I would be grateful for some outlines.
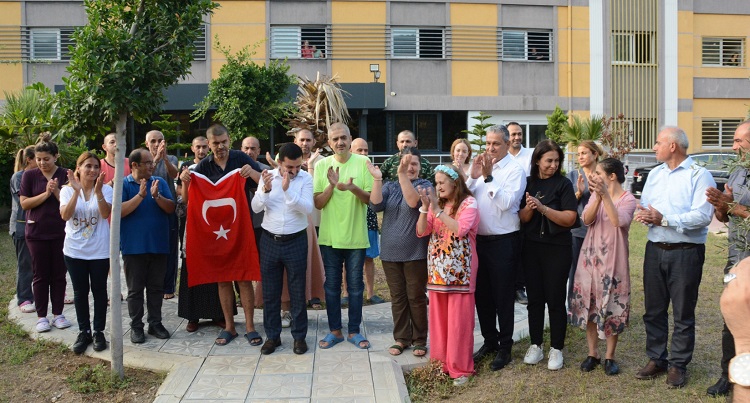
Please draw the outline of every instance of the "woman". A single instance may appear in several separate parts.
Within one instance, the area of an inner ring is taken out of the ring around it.
[[[313,58],[314,53],[313,49],[310,45],[309,41],[305,40],[301,48],[301,54],[302,58]]]
[[[395,342],[388,351],[392,355],[400,355],[404,349],[413,346],[413,355],[419,357],[426,356],[427,328],[427,302],[424,290],[427,283],[427,238],[418,238],[414,231],[420,215],[420,198],[416,188],[433,189],[429,180],[419,178],[421,166],[421,155],[416,148],[409,147],[402,150],[402,156],[397,172],[399,181],[389,181],[383,185],[380,170],[372,165],[370,171],[375,179],[370,194],[370,201],[373,212],[383,212],[381,247],[380,253],[383,269],[390,292],[394,325],[393,334]]]
[[[571,237],[570,228],[579,223],[576,208],[576,200],[571,182],[560,173],[564,157],[563,152],[557,144],[549,140],[544,140],[537,145],[532,155],[531,173],[527,180],[526,197],[522,200],[519,212],[524,240],[522,251],[522,261],[525,272],[528,301],[527,309],[531,344],[523,361],[528,364],[536,364],[543,359],[544,354],[542,350],[545,304],[549,312],[551,346],[548,358],[548,369],[557,370],[563,367],[563,358],[562,351],[565,339],[567,315],[565,306],[566,282],[571,260]]]
[[[9,232],[12,237],[15,248],[17,260],[17,274],[16,293],[18,308],[24,313],[31,313],[36,311],[32,289],[32,281],[33,273],[31,259],[25,238],[25,213],[20,205],[19,192],[22,176],[24,171],[36,168],[36,164],[34,150],[34,146],[29,146],[18,151],[15,162],[15,169],[10,181],[10,188],[12,200],[12,209],[9,226]]]
[[[63,254],[63,246],[65,235],[65,221],[61,218],[59,210],[60,187],[67,182],[67,170],[57,166],[58,147],[50,138],[49,133],[41,134],[35,148],[35,158],[38,168],[27,170],[23,174],[19,191],[21,207],[26,211],[26,242],[32,259],[33,279],[32,286],[38,319],[36,329],[39,333],[51,330],[51,326],[47,317],[49,301],[52,305],[53,321],[52,325],[59,329],[70,327],[70,323],[62,313],[64,304],[66,281],[66,270]]]
[[[467,139],[461,138],[454,140],[451,146],[450,153],[453,160],[453,165],[459,173],[463,173],[464,178],[468,178],[471,170],[471,158],[472,154],[471,145]]]
[[[571,323],[586,330],[589,351],[588,356],[581,365],[581,371],[588,372],[592,370],[601,362],[598,350],[598,338],[606,340],[606,350],[604,372],[608,375],[619,374],[619,367],[615,361],[614,357],[618,336],[628,323],[630,306],[629,252],[628,235],[630,226],[636,206],[636,201],[633,195],[622,188],[625,177],[623,164],[619,160],[608,158],[598,164],[594,175],[590,176],[590,184],[593,194],[583,213],[583,223],[590,227],[583,244],[570,305],[572,316]]]
[[[584,208],[588,203],[591,195],[587,178],[591,177],[595,171],[598,159],[602,156],[602,149],[594,142],[590,140],[583,140],[577,148],[579,169],[570,171],[567,176],[569,180],[573,183],[577,202],[577,214],[582,218]],[[572,238],[572,260],[568,277],[568,282],[567,301],[571,300],[575,275],[582,244],[587,232],[587,226],[583,225],[571,230]]]
[[[443,362],[443,370],[453,378],[455,386],[463,386],[474,372],[473,352],[474,338],[474,304],[475,280],[478,263],[476,251],[476,235],[479,219],[476,201],[457,172],[449,166],[439,165],[435,170],[435,193],[429,188],[419,188],[422,206],[417,224],[417,236],[424,237],[431,235],[428,246],[428,287],[430,304],[429,315],[429,335],[431,342],[431,357]]]
[[[60,193],[60,212],[62,219],[66,221],[64,246],[63,247],[64,258],[73,287],[75,308],[79,327],[79,334],[72,348],[75,354],[82,354],[93,341],[95,351],[102,351],[108,346],[103,333],[106,321],[107,301],[107,280],[109,269],[109,221],[113,190],[109,185],[105,184],[106,176],[101,170],[100,161],[94,153],[88,151],[81,154],[77,160],[75,171],[68,171],[68,185],[64,186]],[[88,294],[91,290],[94,300],[94,312],[93,337],[90,318]]]

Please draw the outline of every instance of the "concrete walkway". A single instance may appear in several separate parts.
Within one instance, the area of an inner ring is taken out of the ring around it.
[[[259,347],[252,347],[244,338],[239,337],[226,346],[213,345],[220,328],[206,324],[193,334],[185,331],[186,321],[176,316],[177,302],[176,298],[163,302],[164,326],[173,333],[170,339],[160,340],[148,335],[145,344],[133,345],[129,339],[129,322],[126,306],[123,302],[124,360],[126,366],[169,373],[158,392],[155,402],[356,402],[401,402],[410,401],[402,371],[427,363],[429,358],[415,358],[409,349],[396,358],[388,354],[388,347],[393,344],[391,307],[389,303],[364,306],[362,333],[372,344],[370,350],[361,350],[346,341],[328,350],[318,349],[317,342],[329,332],[326,311],[308,310],[309,326],[307,342],[310,349],[305,355],[295,355],[291,349],[293,341],[288,329],[284,329],[281,336],[282,346],[271,355],[261,356]],[[36,314],[21,314],[14,300],[10,302],[9,316],[19,323],[34,337],[40,337],[72,346],[78,333],[74,305],[65,305],[64,315],[74,324],[71,328],[38,334],[35,330]],[[516,304],[514,340],[528,335],[525,306]],[[96,353],[89,347],[85,354],[105,360],[111,360],[109,349]],[[263,336],[262,310],[255,310],[256,329]],[[475,351],[483,342],[477,322],[475,329]],[[237,332],[244,335],[244,317],[238,314]],[[68,296],[73,294],[68,281]],[[112,336],[105,330],[107,341]],[[342,316],[346,322],[346,310]]]

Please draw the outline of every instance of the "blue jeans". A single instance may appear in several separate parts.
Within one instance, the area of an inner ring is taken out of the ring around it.
[[[345,265],[346,271],[347,289],[349,301],[348,320],[348,333],[355,334],[360,332],[360,326],[362,319],[363,296],[364,292],[363,269],[365,254],[365,249],[338,249],[328,246],[320,245],[325,271],[325,279],[324,286],[327,312],[330,331],[342,330],[341,308],[342,264]]]

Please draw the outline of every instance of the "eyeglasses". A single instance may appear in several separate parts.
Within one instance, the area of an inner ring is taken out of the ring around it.
[[[139,163],[139,165],[150,166],[154,166],[156,165],[155,162],[151,161],[146,161],[148,162],[143,162]]]

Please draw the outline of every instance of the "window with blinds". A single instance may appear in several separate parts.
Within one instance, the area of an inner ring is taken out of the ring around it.
[[[321,26],[273,26],[271,29],[270,48],[271,58],[278,59],[288,58],[292,59],[301,58],[327,58],[326,28]]]
[[[207,54],[207,32],[205,23],[200,25],[198,36],[194,42],[195,49],[193,53],[194,60],[199,61],[205,61]]]
[[[71,38],[74,28],[70,28],[27,28],[22,39],[24,43],[24,59],[35,61],[66,61],[70,59],[68,47],[74,44]]]
[[[731,148],[732,146],[734,133],[737,127],[743,120],[741,119],[702,119],[702,144],[703,148]]]
[[[391,28],[391,54],[393,58],[428,58],[439,59],[444,58],[444,32],[442,28]]]
[[[702,64],[705,66],[724,66],[735,67],[744,66],[744,60],[745,38],[730,38],[704,37],[702,40]]]
[[[501,59],[508,61],[551,61],[551,53],[552,33],[548,31],[532,31],[502,30],[501,35]]]

